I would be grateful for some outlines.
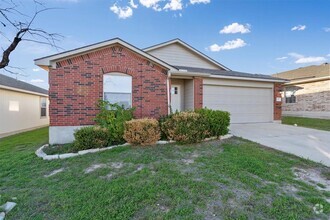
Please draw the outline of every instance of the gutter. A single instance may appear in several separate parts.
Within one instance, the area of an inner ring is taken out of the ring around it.
[[[190,76],[194,77],[192,76],[206,77],[210,77],[211,75],[212,74],[204,73],[191,72],[185,71],[173,71],[171,72],[173,76],[184,76],[188,77]]]
[[[294,81],[290,81],[284,84],[285,85],[291,85],[304,83],[313,82],[326,80],[330,80],[330,76],[324,76],[326,77],[321,77],[309,79],[299,80]]]
[[[242,80],[251,81],[255,81],[272,82],[278,82],[283,83],[287,82],[287,80],[279,79],[266,79],[260,78],[244,77],[231,76],[215,75],[211,75],[208,77],[213,78],[226,79],[230,79]]]
[[[19,92],[24,93],[36,95],[41,96],[48,97],[48,94],[45,94],[31,91],[20,89],[15,88],[6,86],[0,85],[0,88],[7,90]]]
[[[172,71],[172,76],[180,76],[184,77],[196,76],[208,78],[227,79],[244,80],[249,81],[253,81],[272,82],[276,82],[283,83],[288,82],[288,80],[280,79],[270,79],[258,78],[248,77],[230,76],[218,75],[212,74],[195,72],[181,71]]]

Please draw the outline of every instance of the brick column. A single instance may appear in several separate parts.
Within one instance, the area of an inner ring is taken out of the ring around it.
[[[204,108],[203,107],[203,79],[200,77],[194,77],[194,109]]]
[[[274,83],[274,114],[273,119],[276,120],[281,120],[282,114],[282,103],[281,90],[282,85],[279,83]],[[280,98],[279,100],[275,100],[278,98]]]

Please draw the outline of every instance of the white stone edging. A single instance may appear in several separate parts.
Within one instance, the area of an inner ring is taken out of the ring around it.
[[[35,153],[37,156],[38,157],[44,159],[42,160],[47,160],[64,159],[74,157],[81,155],[84,155],[90,153],[94,153],[112,149],[118,147],[125,146],[129,146],[132,144],[126,143],[125,144],[119,145],[115,145],[107,147],[101,148],[90,149],[78,151],[77,153],[68,153],[51,155],[47,155],[43,150],[45,147],[49,146],[49,144],[45,144],[35,151]],[[172,140],[168,141],[161,140],[163,141],[157,141],[157,144],[165,144],[174,143],[176,142]],[[221,136],[220,139],[221,140],[227,139],[232,137],[234,135],[230,134],[226,134],[228,135]],[[215,137],[210,137],[212,138],[207,138],[202,141],[208,141],[218,139]]]

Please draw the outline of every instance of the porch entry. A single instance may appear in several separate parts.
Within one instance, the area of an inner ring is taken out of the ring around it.
[[[171,96],[171,108],[173,112],[179,111],[192,110],[194,109],[193,101],[194,97],[193,83],[193,79],[171,79],[171,92],[170,90]]]

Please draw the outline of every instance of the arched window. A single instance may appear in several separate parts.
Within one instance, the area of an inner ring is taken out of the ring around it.
[[[111,73],[107,74],[103,74],[103,99],[113,104],[116,103],[127,108],[133,107],[132,106],[132,77],[128,75],[120,73]]]

